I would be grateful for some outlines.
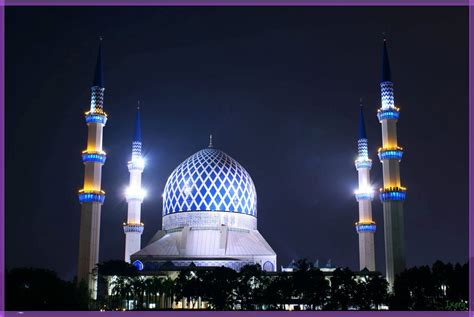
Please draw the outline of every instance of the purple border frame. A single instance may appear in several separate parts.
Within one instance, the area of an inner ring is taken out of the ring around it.
[[[132,0],[103,0],[99,1],[89,0],[0,0],[0,53],[2,57],[0,64],[0,317],[9,316],[54,317],[111,317],[122,316],[126,317],[151,316],[181,316],[186,317],[229,316],[267,316],[271,317],[286,316],[295,316],[302,317],[321,316],[336,317],[341,316],[364,317],[387,317],[404,316],[427,317],[474,317],[474,262],[474,230],[474,218],[473,211],[474,203],[470,200],[474,195],[474,162],[472,158],[474,147],[474,128],[471,123],[474,122],[473,96],[474,68],[473,44],[474,36],[474,0],[363,0],[298,0],[294,2],[290,0],[260,0],[256,1],[248,0],[235,0],[229,1],[219,0],[141,0],[137,3]],[[5,37],[5,6],[120,6],[118,5],[139,6],[469,6],[469,229],[469,311],[452,312],[434,311],[419,311],[415,312],[397,311],[307,311],[295,312],[273,311],[246,312],[242,311],[173,311],[113,312],[85,311],[46,311],[6,312],[4,304],[4,283],[5,271],[4,258],[5,246],[4,242],[5,200],[4,192],[5,152],[5,127],[4,123],[5,103],[4,87],[5,79],[4,51]]]

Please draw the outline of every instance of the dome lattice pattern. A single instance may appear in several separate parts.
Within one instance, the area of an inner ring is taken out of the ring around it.
[[[251,178],[247,171],[237,162],[232,158],[223,152],[213,148],[206,148],[196,153],[187,159],[176,168],[169,177],[164,190],[163,211],[163,215],[166,215],[178,212],[195,211],[220,211],[237,212],[257,216],[256,207],[257,201],[255,188]]]

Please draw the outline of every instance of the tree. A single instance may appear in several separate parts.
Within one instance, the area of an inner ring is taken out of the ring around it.
[[[153,276],[146,280],[146,286],[145,284],[146,289],[146,293],[148,298],[147,300],[148,304],[151,301],[156,304],[159,300],[158,296],[161,295],[163,287],[162,283],[162,279],[159,278],[155,276]]]
[[[202,275],[202,282],[205,286],[206,284],[203,298],[208,301],[213,308],[219,310],[228,310],[233,308],[237,283],[237,273],[232,269],[225,267],[219,267],[205,272]]]
[[[61,280],[55,272],[46,269],[32,268],[16,268],[6,272],[5,287],[6,310],[84,310],[88,309],[89,299],[87,289],[83,284],[76,284],[75,281],[70,282]]]
[[[112,308],[117,308],[119,309],[124,308],[128,310],[129,308],[128,302],[130,297],[131,289],[129,277],[121,276],[116,276],[112,281],[112,295],[114,299],[112,302]],[[125,307],[123,307],[123,303],[125,300]]]
[[[174,281],[171,278],[167,277],[166,279],[162,281],[161,286],[161,291],[163,298],[163,300],[165,304],[163,308],[171,308],[172,303],[172,299],[174,295],[175,291],[175,285]]]
[[[293,274],[294,295],[299,298],[299,302],[305,304],[311,309],[321,308],[326,302],[329,288],[329,283],[319,268],[315,268],[312,263],[305,259],[301,259],[296,264],[296,268]]]
[[[182,299],[186,299],[188,303],[191,303],[193,309],[200,295],[200,286],[201,282],[195,271],[192,271],[188,269],[180,272],[177,279],[175,281],[175,286],[176,302]]]
[[[144,301],[145,285],[145,281],[144,277],[140,276],[136,276],[132,277],[129,277],[130,282],[130,287],[133,298],[135,303],[134,308],[140,310],[144,308]]]
[[[264,278],[262,270],[260,265],[256,264],[252,265],[246,265],[242,267],[238,275],[238,281],[236,291],[236,299],[240,304],[242,309],[247,310],[251,310],[256,308],[262,301],[264,284],[266,279]]]
[[[382,275],[376,274],[378,275],[373,275],[369,277],[366,283],[366,287],[365,291],[367,292],[367,298],[370,302],[371,307],[378,310],[380,306],[386,304],[388,300],[388,283],[386,279],[381,276]]]
[[[263,291],[263,304],[267,305],[267,309],[278,309],[283,310],[285,304],[291,304],[292,300],[293,292],[293,280],[288,274],[284,273],[278,273],[278,275],[270,280],[267,284]]]
[[[330,294],[330,298],[328,303],[326,307],[333,310],[348,310],[349,307],[353,305],[353,300],[355,295],[356,289],[356,283],[353,278],[353,274],[351,270],[347,268],[342,269],[338,267],[333,273],[331,279]]]
[[[394,287],[394,293],[390,301],[390,309],[403,310],[431,310],[435,309],[435,298],[437,294],[436,284],[429,266],[422,266],[420,267],[415,267],[407,269],[396,276]]]

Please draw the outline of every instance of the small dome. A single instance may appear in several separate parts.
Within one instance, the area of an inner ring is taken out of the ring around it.
[[[248,172],[235,160],[220,150],[212,148],[206,148],[189,157],[174,170],[168,179],[163,193],[163,216],[181,212],[220,211],[241,213],[257,217],[257,202],[255,186]]]

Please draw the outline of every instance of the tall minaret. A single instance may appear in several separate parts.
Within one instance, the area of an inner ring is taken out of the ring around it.
[[[359,122],[358,154],[355,165],[358,172],[359,188],[354,192],[359,205],[359,221],[355,223],[356,230],[359,236],[359,256],[360,270],[366,268],[371,271],[375,271],[374,237],[374,233],[376,229],[376,225],[372,218],[372,209],[373,191],[370,180],[370,171],[372,163],[368,156],[368,141],[366,133],[363,112],[363,107],[361,103],[360,107]]]
[[[383,46],[381,92],[381,107],[378,111],[377,115],[382,127],[382,141],[383,147],[379,149],[378,154],[383,166],[383,188],[380,189],[380,198],[383,204],[385,245],[386,277],[391,287],[393,287],[395,276],[405,269],[404,217],[403,208],[403,204],[406,194],[406,189],[401,186],[399,164],[403,154],[402,148],[398,146],[396,125],[399,117],[399,108],[395,107],[394,101],[393,84],[391,80],[391,75],[386,40],[384,39]]]
[[[99,257],[99,248],[100,226],[101,207],[105,198],[105,193],[101,188],[101,182],[102,166],[106,159],[106,154],[102,148],[103,127],[105,126],[107,119],[107,115],[103,109],[104,91],[102,57],[102,50],[100,42],[98,53],[93,83],[91,89],[91,102],[90,111],[85,113],[85,118],[88,128],[87,148],[82,153],[82,159],[85,166],[84,184],[83,188],[79,192],[79,200],[81,204],[79,250],[78,269],[78,281],[84,280],[87,284],[91,298],[96,300],[97,294],[97,284],[96,267]]]
[[[131,159],[128,163],[128,169],[130,173],[130,184],[126,193],[126,197],[128,204],[128,213],[127,222],[123,224],[124,233],[126,237],[125,242],[125,261],[130,263],[130,255],[140,250],[141,246],[141,235],[144,229],[144,225],[140,222],[141,204],[144,198],[144,192],[141,187],[141,175],[144,169],[144,160],[142,156],[142,143],[141,136],[140,115],[139,106],[137,106],[134,136],[132,144],[132,154]]]

